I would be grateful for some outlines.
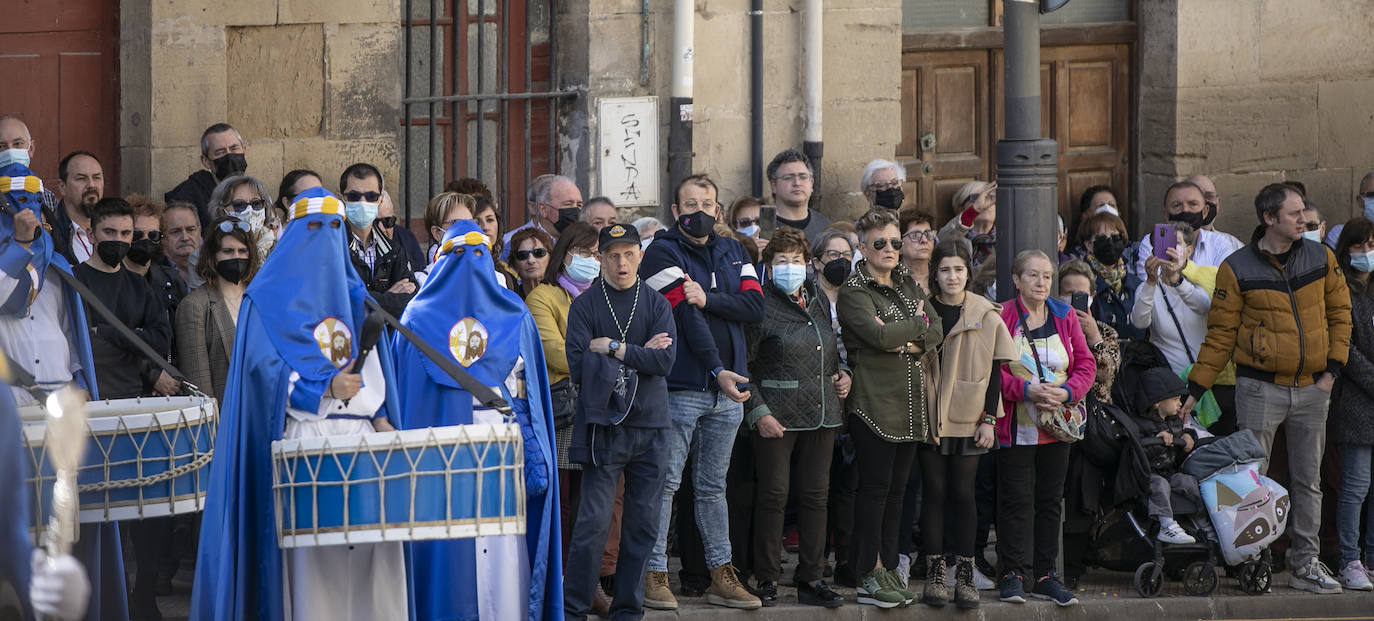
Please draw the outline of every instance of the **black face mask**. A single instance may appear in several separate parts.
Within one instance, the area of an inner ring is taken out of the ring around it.
[[[215,271],[220,277],[233,284],[237,284],[246,276],[249,266],[249,260],[245,258],[232,258],[218,261],[215,265]]]
[[[145,238],[132,243],[127,254],[126,258],[137,265],[147,265],[156,255],[158,247],[158,243]]]
[[[555,228],[560,232],[570,225],[578,220],[582,211],[575,207],[558,208],[558,218],[554,224]]]
[[[716,221],[715,217],[703,211],[697,211],[692,213],[681,215],[678,219],[679,224],[684,233],[695,238],[701,238],[708,237],[711,233]]]
[[[851,265],[850,260],[842,257],[830,261],[825,264],[822,270],[822,274],[827,281],[832,285],[837,287],[841,285],[850,273]]]
[[[131,244],[127,242],[112,240],[101,241],[97,245],[97,253],[100,259],[109,266],[119,266],[124,257],[129,254],[131,248]]]
[[[874,205],[891,209],[899,209],[904,201],[904,193],[900,187],[895,188],[887,188],[877,191],[875,194]]]
[[[1196,230],[1208,225],[1216,218],[1218,209],[1215,203],[1207,202],[1203,211],[1199,212],[1194,212],[1182,211],[1169,217],[1169,221],[1179,222],[1187,224]]]
[[[1105,237],[1099,236],[1094,238],[1092,249],[1093,256],[1104,266],[1115,266],[1120,260],[1125,247],[1124,240],[1116,236]]]
[[[229,153],[211,161],[213,165],[215,177],[220,181],[232,176],[241,174],[245,172],[247,167],[245,154],[240,153]]]

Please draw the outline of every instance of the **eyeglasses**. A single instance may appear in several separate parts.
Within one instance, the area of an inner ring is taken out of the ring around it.
[[[158,230],[152,230],[146,231],[135,229],[133,233],[132,241],[137,241],[146,237],[146,238],[155,243],[160,241],[162,236],[161,232]]]
[[[380,201],[381,193],[372,191],[366,192],[348,191],[343,193],[345,200],[349,202],[358,202],[362,201],[369,202],[376,202]]]
[[[703,209],[701,210],[710,209],[721,205],[719,202],[711,200],[703,201],[689,200],[682,203],[681,207],[688,209],[694,210]]]
[[[734,221],[737,228],[743,228],[757,224],[760,222],[760,218],[757,217],[753,218],[738,218]]]
[[[247,233],[251,233],[251,225],[246,221],[235,219],[229,219],[220,222],[216,229],[223,233],[231,233],[234,229]]]
[[[813,177],[810,173],[791,173],[793,174],[782,175],[774,177],[774,180],[790,183],[803,183],[811,181]]]
[[[228,205],[233,211],[243,212],[250,207],[256,211],[262,211],[267,204],[265,200],[261,199],[254,199],[250,201],[246,201],[239,199],[237,199],[230,202]]]
[[[396,226],[397,220],[397,216],[387,216],[385,217],[379,217],[375,219],[375,222],[382,227],[390,229]]]
[[[594,259],[597,258],[597,251],[589,248],[573,248],[569,250],[570,254]]]
[[[525,250],[515,251],[514,256],[516,261],[528,261],[532,255],[535,258],[541,259],[548,256],[548,250],[542,247],[529,250]]]
[[[1305,229],[1308,231],[1318,231],[1321,226],[1319,222],[1305,222]]]
[[[900,250],[904,244],[900,238],[892,238],[888,239],[880,238],[868,242],[874,250],[882,251],[890,244],[893,250]]]
[[[844,252],[832,250],[827,250],[821,255],[821,259],[825,262],[828,262],[842,258],[848,261],[852,261],[854,256],[852,251],[848,252]]]
[[[938,235],[936,231],[927,229],[925,230],[910,231],[903,235],[903,239],[916,243],[931,241],[932,242],[936,240]]]

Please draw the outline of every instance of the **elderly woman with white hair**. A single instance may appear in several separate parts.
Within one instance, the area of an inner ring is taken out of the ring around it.
[[[870,161],[864,168],[861,180],[861,188],[870,205],[870,208],[882,207],[894,210],[900,209],[903,205],[905,198],[902,187],[906,180],[905,169],[897,163],[890,160],[880,158]]]

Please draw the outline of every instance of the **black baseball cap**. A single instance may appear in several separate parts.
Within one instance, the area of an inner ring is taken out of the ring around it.
[[[618,243],[632,243],[639,245],[641,239],[636,227],[617,224],[613,224],[601,229],[599,236],[598,251],[603,252],[607,251],[611,245]]]

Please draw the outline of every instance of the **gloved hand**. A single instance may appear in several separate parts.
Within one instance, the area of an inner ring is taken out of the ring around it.
[[[533,429],[530,424],[528,413],[517,411],[517,419],[522,435],[525,462],[526,490],[529,495],[543,495],[549,487],[548,474],[548,464]]]
[[[65,555],[50,560],[42,549],[35,549],[32,556],[33,571],[29,593],[33,609],[42,618],[52,618],[67,621],[75,621],[84,617],[89,602],[91,587],[84,567],[72,555]]]

